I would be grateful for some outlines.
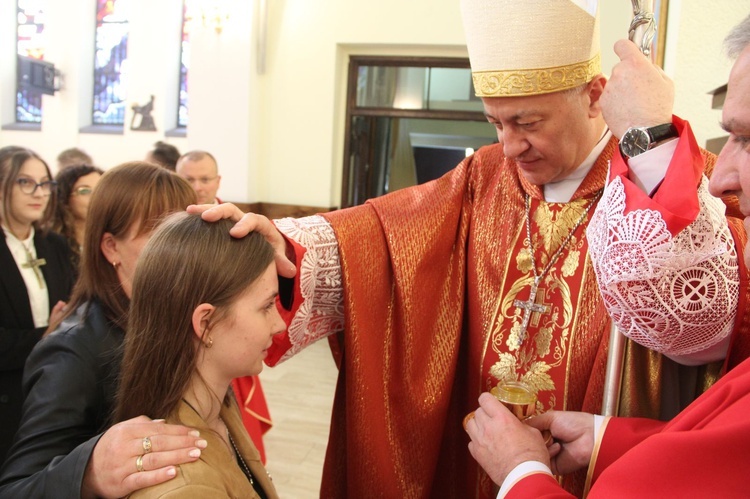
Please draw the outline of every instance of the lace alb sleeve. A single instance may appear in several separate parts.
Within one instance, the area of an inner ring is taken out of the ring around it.
[[[673,238],[660,212],[648,209],[635,210],[625,215],[625,189],[619,176],[608,185],[587,229],[590,253],[605,306],[622,333],[636,342],[686,364],[702,363],[720,359],[724,356],[737,311],[740,284],[737,254],[725,217],[725,205],[708,193],[708,181],[704,175],[698,190],[700,212],[696,220]]]
[[[306,249],[302,261],[298,263],[298,276],[300,291],[303,301],[289,325],[288,332],[292,346],[279,361],[286,360],[311,343],[343,329],[344,321],[343,292],[338,245],[332,226],[321,216],[316,215],[297,219],[287,218],[274,221],[279,231]]]

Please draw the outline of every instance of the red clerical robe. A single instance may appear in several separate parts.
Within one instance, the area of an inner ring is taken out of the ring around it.
[[[247,377],[237,378],[232,381],[232,387],[238,404],[242,419],[243,424],[261,456],[261,460],[265,465],[266,459],[262,436],[271,428],[272,424],[270,415],[260,381],[259,376],[245,376]]]
[[[746,360],[731,371],[714,386],[668,423],[634,418],[613,418],[608,421],[599,448],[595,450],[591,465],[593,483],[587,498],[636,498],[695,497],[748,498],[748,470],[750,463],[750,360]],[[518,481],[506,495],[506,499],[571,497],[550,475],[532,474]]]
[[[492,497],[495,487],[468,453],[468,440],[460,421],[475,407],[478,396],[504,379],[521,379],[539,390],[538,410],[551,408],[600,412],[610,323],[597,287],[584,230],[592,212],[586,212],[604,185],[609,161],[618,146],[614,138],[606,146],[569,203],[546,203],[540,189],[519,176],[516,165],[503,156],[502,145],[484,147],[439,180],[371,200],[363,206],[325,214],[335,233],[340,261],[345,331],[337,337],[343,353],[320,497],[366,497],[376,490],[381,497]],[[657,418],[660,412],[663,370],[677,368],[666,358],[629,342],[625,360],[623,414]],[[523,341],[519,343],[524,314],[518,303],[529,300],[533,275],[526,233],[526,195],[529,199],[531,244],[538,273],[543,274],[534,302],[544,311],[531,313]],[[288,336],[277,335],[267,361],[273,365],[293,343]],[[304,306],[298,282],[290,314]],[[292,240],[299,271],[305,248]],[[638,387],[638,397],[626,396],[635,392],[627,387]],[[702,384],[689,390],[700,393]]]

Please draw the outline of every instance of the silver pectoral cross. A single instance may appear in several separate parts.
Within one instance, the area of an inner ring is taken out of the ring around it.
[[[514,300],[514,306],[523,309],[524,311],[520,328],[518,335],[518,346],[520,347],[525,339],[526,333],[531,317],[531,313],[541,313],[546,312],[547,308],[545,305],[535,303],[536,295],[537,295],[539,280],[538,276],[532,283],[528,301]]]
[[[42,273],[40,267],[46,264],[46,259],[42,258],[32,258],[31,254],[27,250],[27,262],[23,263],[22,266],[24,268],[29,268],[33,269],[38,281],[40,288],[44,288],[44,281]]]

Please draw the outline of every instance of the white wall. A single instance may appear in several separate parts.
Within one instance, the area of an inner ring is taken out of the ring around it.
[[[458,0],[382,0],[378,2],[355,0],[269,0],[266,70],[261,76],[256,72],[257,2],[226,0],[231,16],[221,35],[196,23],[192,33],[193,47],[190,78],[190,125],[187,138],[164,138],[164,131],[173,128],[181,0],[133,0],[129,57],[133,64],[128,106],[145,103],[151,94],[155,94],[157,132],[124,131],[123,135],[78,134],[79,127],[89,123],[93,45],[94,0],[49,1],[48,32],[51,38],[48,56],[66,76],[66,90],[45,98],[42,132],[0,130],[0,145],[23,144],[36,150],[52,163],[59,150],[76,145],[90,152],[100,165],[107,168],[126,160],[142,158],[153,142],[164,139],[182,150],[204,148],[217,155],[223,180],[219,195],[226,200],[250,202],[258,201],[319,206],[337,206],[340,199],[344,143],[346,72],[349,54],[466,56]],[[714,127],[719,115],[709,112],[709,97],[704,94],[727,80],[729,62],[721,63],[719,46],[727,30],[750,11],[750,0],[720,0],[709,5],[695,0],[671,0],[667,50],[667,71],[677,79],[676,112],[691,119],[701,143],[716,134],[704,128],[704,121]],[[614,41],[627,35],[631,2],[627,0],[602,1],[602,44],[604,72],[608,72],[617,59],[611,50]],[[13,117],[13,102],[15,58],[0,50],[0,116],[4,125]],[[4,48],[15,27],[14,0],[0,0],[0,46]]]
[[[711,110],[711,97],[708,93],[727,82],[732,63],[725,55],[722,46],[724,38],[730,30],[750,13],[750,0],[715,0],[709,3],[700,2],[696,0],[670,0],[680,7],[677,19],[670,19],[670,30],[676,28],[678,39],[667,49],[675,51],[676,64],[670,74],[676,81],[675,113],[690,120],[699,145],[703,146],[708,139],[727,135],[718,124],[721,119],[721,110]]]

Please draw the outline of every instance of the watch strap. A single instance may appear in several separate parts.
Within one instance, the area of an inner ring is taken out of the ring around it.
[[[671,138],[677,137],[678,133],[676,127],[671,123],[667,123],[647,128],[646,130],[649,135],[651,139],[651,143],[649,149],[654,147],[657,143]]]

